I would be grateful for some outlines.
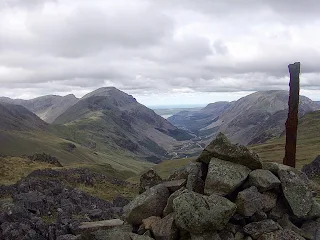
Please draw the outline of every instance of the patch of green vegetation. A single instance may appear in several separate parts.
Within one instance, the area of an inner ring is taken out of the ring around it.
[[[297,150],[296,159],[297,168],[301,169],[304,165],[309,163],[313,161],[319,153],[320,145],[320,111],[316,111],[305,115],[300,121],[298,127]],[[272,139],[263,144],[255,145],[250,146],[251,149],[256,152],[260,155],[263,161],[271,161],[282,162],[284,157],[285,149],[285,135],[278,138]]]

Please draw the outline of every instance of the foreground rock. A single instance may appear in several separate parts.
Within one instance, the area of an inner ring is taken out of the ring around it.
[[[310,211],[313,204],[313,195],[309,185],[307,176],[303,173],[299,171],[294,169],[288,170],[281,170],[278,172],[282,187],[283,192],[286,199],[294,215],[299,218],[303,218],[307,216]]]
[[[271,172],[268,170],[259,169],[252,171],[249,176],[249,181],[251,185],[255,186],[261,191],[266,191],[271,190],[278,187],[281,183],[279,179]]]
[[[77,234],[79,233],[88,232],[92,232],[98,230],[102,230],[108,228],[113,228],[118,226],[122,226],[124,223],[122,220],[118,219],[113,219],[111,220],[107,220],[95,222],[83,222],[78,226],[77,230]]]
[[[320,175],[320,155],[318,155],[311,163],[303,166],[302,171],[303,172],[311,179],[315,177]]]
[[[205,193],[209,195],[213,194],[222,195],[222,196],[227,195],[233,192],[237,188],[242,185],[248,176],[251,171],[250,169],[242,165],[217,159],[213,157],[210,161],[208,171],[207,177],[205,183]]]
[[[223,197],[217,195],[205,196],[192,192],[187,192],[182,194],[173,200],[173,207],[175,215],[175,220],[178,227],[187,231],[191,233],[198,234],[202,233],[207,230],[210,231],[218,230],[222,230],[236,210],[236,205],[227,199]]]
[[[279,224],[273,221],[274,220],[265,220],[264,221],[251,223],[247,225],[243,228],[245,233],[249,235],[254,239],[258,239],[261,235],[279,230],[283,229],[282,228]]]
[[[135,225],[140,225],[143,219],[145,219],[151,216],[162,216],[163,211],[166,206],[168,199],[170,195],[168,188],[161,184],[151,188],[140,195],[137,196],[134,200],[124,207],[124,216],[128,223]]]
[[[215,140],[214,140],[206,147],[197,160],[198,161],[203,162],[209,164],[212,157],[231,162],[243,165],[253,170],[262,168],[262,163],[259,156],[244,146],[240,145],[234,145],[228,140],[224,134],[219,133]]]
[[[161,177],[152,169],[150,169],[145,173],[141,175],[140,179],[139,194],[143,193],[144,192],[152,187],[161,183],[162,181]]]

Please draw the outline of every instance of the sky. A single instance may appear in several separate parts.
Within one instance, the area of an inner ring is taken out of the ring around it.
[[[28,99],[49,94],[66,95],[73,92],[78,98],[99,87],[113,86],[136,97],[138,101],[148,106],[157,105],[202,104],[223,100],[232,101],[256,91],[277,89],[288,90],[288,64],[301,61],[301,94],[309,97],[314,100],[320,100],[320,0],[293,0],[289,1],[267,0],[116,0],[0,0],[0,96]]]

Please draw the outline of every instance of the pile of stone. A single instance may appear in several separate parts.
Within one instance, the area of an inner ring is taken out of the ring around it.
[[[258,155],[241,145],[233,145],[223,134],[219,134],[204,150],[197,160],[184,167],[173,172],[167,179],[162,180],[152,169],[141,177],[140,194],[124,208],[124,221],[131,225],[133,229],[131,233],[115,231],[106,238],[100,239],[121,239],[194,240],[208,240],[270,239],[285,240],[320,239],[320,205],[315,199],[315,194],[311,188],[307,176],[302,172],[284,165],[272,162],[262,163]]]

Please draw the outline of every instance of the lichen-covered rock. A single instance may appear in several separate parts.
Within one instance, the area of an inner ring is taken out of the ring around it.
[[[259,237],[258,240],[304,240],[306,239],[296,233],[290,230],[286,229],[282,230],[281,230],[269,233],[264,234]]]
[[[271,171],[271,172],[277,176],[278,176],[278,172],[281,170],[288,170],[293,169],[292,167],[282,164],[275,162],[263,162],[262,167],[262,169]]]
[[[192,192],[187,192],[182,194],[173,200],[173,207],[175,215],[175,219],[176,225],[180,228],[188,231],[194,234],[200,234],[206,231],[211,231],[222,230],[236,210],[236,205],[227,199],[218,195],[204,196],[200,194]]]
[[[257,187],[253,186],[251,187],[240,192],[239,192],[235,202],[237,206],[237,213],[238,213],[244,216],[249,217],[253,215],[258,211],[262,210],[263,208],[263,196],[262,194],[258,192]]]
[[[165,208],[163,212],[163,216],[167,216],[169,214],[173,212],[173,200],[181,194],[185,192],[187,192],[189,191],[184,188],[182,188],[177,191],[171,194],[167,201],[166,207]]]
[[[215,139],[205,148],[197,160],[199,162],[203,162],[209,164],[212,157],[227,161],[243,165],[253,170],[262,168],[262,163],[260,159],[259,155],[253,152],[246,147],[245,146],[232,144],[224,134],[219,133]]]
[[[256,186],[257,187],[259,191],[266,191],[271,190],[278,187],[281,183],[279,179],[271,172],[268,170],[259,169],[252,171],[249,175],[249,182],[252,186]]]
[[[152,232],[156,240],[173,240],[177,239],[178,234],[178,230],[175,224],[174,215],[174,213],[171,213],[159,221],[152,225]]]
[[[159,185],[153,187],[143,193],[139,195],[132,201],[124,207],[124,215],[127,222],[134,225],[140,225],[143,219],[145,219],[151,216],[161,216],[163,211],[165,207],[170,194],[168,189],[163,185],[159,184]]]
[[[140,180],[139,193],[140,194],[144,192],[152,187],[157,185],[161,183],[162,181],[161,177],[152,169],[149,170],[140,176]]]
[[[162,183],[162,184],[168,188],[171,193],[175,192],[176,191],[185,186],[187,181],[185,180],[187,179],[178,179],[180,180],[176,180],[166,181]]]
[[[223,196],[231,193],[243,183],[246,179],[251,171],[248,167],[235,163],[222,160],[216,158],[212,158],[209,164],[208,172],[205,183],[205,193],[208,195],[215,194]]]
[[[320,155],[318,155],[312,162],[303,166],[302,171],[303,172],[311,179],[312,178],[319,175],[320,173]]]
[[[290,169],[288,170],[279,170],[278,174],[280,179],[283,192],[284,195],[294,215],[299,218],[303,218],[307,216],[311,209],[313,202],[313,195],[311,190],[309,187],[309,181],[306,175],[302,172],[295,169]]]
[[[283,229],[282,228],[280,225],[272,220],[268,219],[269,220],[266,220],[258,222],[254,222],[247,225],[243,228],[244,232],[249,235],[254,239],[258,239],[261,235],[279,230]]]

